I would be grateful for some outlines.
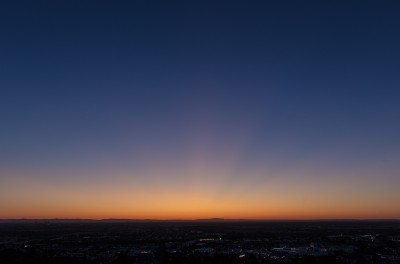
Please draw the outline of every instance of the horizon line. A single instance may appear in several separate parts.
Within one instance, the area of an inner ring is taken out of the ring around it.
[[[163,222],[180,221],[400,221],[400,218],[307,218],[301,219],[283,218],[279,219],[267,218],[260,219],[254,218],[208,218],[184,219],[163,219],[141,218],[0,218],[0,221],[100,221],[159,221]]]

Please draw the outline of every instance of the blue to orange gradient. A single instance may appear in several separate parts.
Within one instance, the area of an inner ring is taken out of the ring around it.
[[[188,219],[206,218],[279,219],[400,218],[400,75],[399,5],[365,3],[358,5],[335,3],[256,3],[250,4],[176,3],[162,4],[113,2],[107,3],[51,2],[44,6],[29,1],[0,6],[1,31],[0,70],[0,218],[83,218]]]

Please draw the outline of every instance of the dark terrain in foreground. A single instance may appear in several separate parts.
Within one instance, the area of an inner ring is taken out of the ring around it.
[[[109,220],[96,221],[84,220],[28,220],[0,221],[0,264],[14,263],[78,263],[231,263],[400,263],[400,220],[376,221],[238,221],[215,219],[213,220],[185,221],[143,221]]]

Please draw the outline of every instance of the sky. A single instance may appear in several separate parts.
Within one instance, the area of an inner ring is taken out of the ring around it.
[[[400,16],[400,4],[395,1],[93,1],[1,1],[0,10],[0,218],[70,218],[195,219],[199,218],[294,219],[400,218]]]

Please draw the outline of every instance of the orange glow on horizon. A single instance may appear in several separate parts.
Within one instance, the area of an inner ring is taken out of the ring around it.
[[[143,173],[141,179],[129,177],[129,172],[112,172],[119,181],[110,181],[108,177],[98,176],[97,181],[91,183],[89,176],[82,176],[80,182],[60,182],[57,178],[50,182],[46,176],[40,181],[27,181],[24,175],[55,173],[51,172],[20,171],[15,174],[21,177],[12,177],[0,187],[0,219],[28,218],[45,219],[51,218],[82,219],[157,219],[164,220],[180,219],[184,220],[208,218],[245,219],[369,219],[400,218],[400,204],[393,201],[400,200],[394,184],[392,190],[385,186],[384,193],[378,183],[364,183],[363,188],[357,188],[358,182],[342,184],[308,177],[309,171],[296,170],[296,174],[288,170],[284,175],[279,175],[266,182],[253,180],[259,175],[272,174],[265,170],[256,170],[247,173],[248,180],[236,183],[237,176],[225,176],[233,174],[227,169],[216,168],[209,170],[169,171],[165,169],[159,169]],[[160,180],[151,176],[156,174],[173,175],[177,180],[172,184],[168,179]]]

